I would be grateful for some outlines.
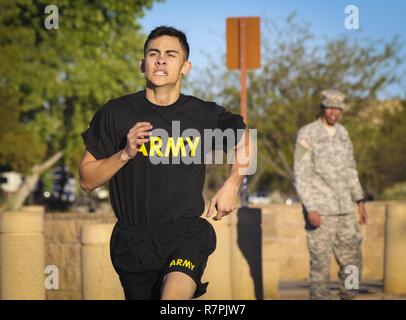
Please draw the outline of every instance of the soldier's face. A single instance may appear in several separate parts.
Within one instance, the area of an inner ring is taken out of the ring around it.
[[[323,108],[324,110],[323,117],[327,124],[333,126],[336,122],[340,120],[342,114],[342,110],[338,108]]]
[[[156,87],[168,86],[179,84],[182,74],[186,75],[189,71],[191,67],[191,62],[186,61],[185,52],[181,45],[180,41],[175,37],[164,35],[151,40],[149,42],[146,49],[145,56],[141,65],[142,70],[148,83]]]

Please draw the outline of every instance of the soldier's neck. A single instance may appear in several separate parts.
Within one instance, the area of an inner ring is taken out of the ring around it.
[[[336,132],[336,128],[335,124],[330,126],[324,118],[321,118],[320,120],[323,125],[323,126],[326,130],[326,131],[331,138],[335,136]]]
[[[323,125],[327,128],[334,128],[335,126],[335,124],[332,125],[327,122],[324,117],[320,117],[319,119]]]

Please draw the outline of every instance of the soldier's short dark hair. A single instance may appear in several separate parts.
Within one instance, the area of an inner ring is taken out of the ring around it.
[[[190,50],[188,42],[185,33],[175,28],[170,26],[166,26],[162,25],[162,26],[157,27],[151,31],[146,40],[144,44],[144,56],[146,53],[146,49],[149,42],[150,41],[161,36],[170,36],[175,37],[180,41],[181,45],[185,52],[186,61],[189,57],[189,54]]]

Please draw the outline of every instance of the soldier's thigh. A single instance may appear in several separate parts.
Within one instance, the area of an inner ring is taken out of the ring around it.
[[[362,240],[362,235],[356,217],[354,213],[350,213],[350,214],[339,216],[337,227],[336,235],[334,243],[334,246],[345,249],[357,248],[361,244]]]
[[[335,222],[333,217],[321,216],[321,224],[317,229],[306,230],[309,249],[311,255],[315,254],[316,255],[326,254],[330,254],[332,249],[332,240],[334,239],[335,227]]]

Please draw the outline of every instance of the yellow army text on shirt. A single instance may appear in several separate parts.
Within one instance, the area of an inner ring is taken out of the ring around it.
[[[361,200],[363,197],[363,191],[361,186],[359,180],[353,153],[353,147],[348,133],[344,126],[337,123],[335,125],[335,133],[330,133],[322,123],[320,118],[300,129],[297,136],[294,158],[294,166],[295,186],[302,203],[308,211],[316,210],[322,215],[331,215],[344,214],[353,212],[353,201]]]

